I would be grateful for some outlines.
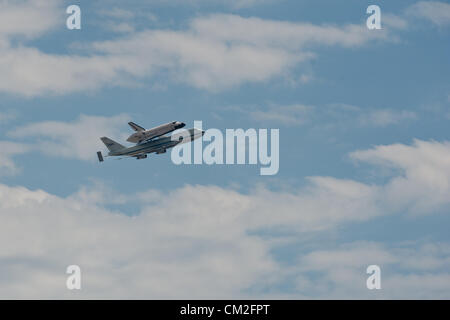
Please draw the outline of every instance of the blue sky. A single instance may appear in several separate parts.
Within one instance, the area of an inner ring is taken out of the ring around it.
[[[448,231],[450,200],[450,145],[447,138],[450,113],[449,53],[450,4],[436,1],[380,1],[382,30],[366,29],[368,1],[250,1],[127,1],[5,1],[0,3],[0,147],[0,204],[2,243],[11,238],[0,253],[0,267],[5,271],[0,279],[0,297],[50,297],[231,298],[235,297],[336,298],[448,298],[450,293],[450,240]],[[130,132],[128,120],[149,128],[176,119],[192,127],[195,120],[203,120],[203,128],[276,128],[280,130],[280,171],[274,176],[259,176],[259,165],[173,165],[169,153],[138,161],[131,159],[98,163],[94,152],[105,149],[98,137],[105,135],[122,143]],[[82,292],[71,292],[58,285],[69,263],[89,270]],[[380,264],[385,285],[378,293],[365,289],[366,266]],[[82,30],[67,30],[65,7],[78,3],[82,13]]]

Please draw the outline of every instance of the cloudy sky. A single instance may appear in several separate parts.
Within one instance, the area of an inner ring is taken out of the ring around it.
[[[285,298],[289,299],[352,298],[378,299],[415,298],[450,298],[450,63],[450,3],[434,1],[375,1],[381,7],[382,30],[368,30],[366,9],[372,1],[350,0],[198,0],[100,1],[0,0],[0,298]],[[122,142],[131,133],[128,120],[149,128],[176,119],[192,127],[194,120],[203,120],[203,128],[275,128],[280,130],[280,168],[277,176],[259,176],[259,165],[173,165],[169,153],[138,161],[131,159],[98,163],[95,152],[105,149],[98,137],[106,136]],[[82,269],[82,290],[69,291],[66,287],[66,267],[75,264]],[[81,30],[66,29],[66,8],[73,3],[81,7]],[[381,267],[381,290],[366,289],[366,268],[373,263]]]

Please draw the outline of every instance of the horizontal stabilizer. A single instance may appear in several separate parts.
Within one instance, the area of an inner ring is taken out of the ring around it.
[[[146,130],[142,127],[138,125],[133,122],[130,122],[128,123],[133,130],[138,132],[140,131],[144,131]]]

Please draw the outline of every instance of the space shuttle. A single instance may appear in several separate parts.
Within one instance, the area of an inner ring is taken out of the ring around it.
[[[147,130],[133,122],[128,123],[131,128],[136,132],[128,137],[127,141],[134,143],[139,144],[143,142],[148,141],[166,134],[176,130],[184,127],[185,123],[177,121],[173,121]]]

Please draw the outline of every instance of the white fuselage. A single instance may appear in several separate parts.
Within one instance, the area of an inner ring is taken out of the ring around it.
[[[173,131],[180,128],[182,128],[186,125],[183,123],[178,121],[174,121],[169,123],[168,123],[146,130],[138,131],[131,135],[131,136],[126,140],[130,142],[139,144],[152,139],[163,135]]]

